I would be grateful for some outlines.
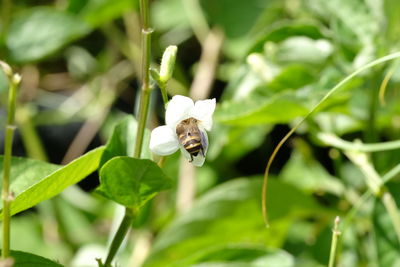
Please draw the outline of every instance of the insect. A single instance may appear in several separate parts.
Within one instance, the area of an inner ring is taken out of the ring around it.
[[[206,133],[201,130],[198,126],[198,120],[192,117],[182,121],[177,125],[176,129],[176,133],[178,137],[179,142],[190,155],[189,163],[193,161],[193,157],[197,157],[200,153],[201,156],[205,157],[205,152],[207,149],[208,142],[207,141]]]

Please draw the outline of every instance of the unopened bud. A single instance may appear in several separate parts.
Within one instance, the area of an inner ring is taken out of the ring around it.
[[[173,72],[176,59],[177,50],[177,46],[170,46],[168,47],[167,47],[163,55],[161,63],[159,77],[160,75],[160,82],[165,83],[172,77]]]
[[[12,78],[12,83],[15,83],[13,84],[18,85],[21,81],[21,75],[17,73],[13,75]]]
[[[6,76],[11,77],[12,75],[12,70],[10,66],[5,62],[0,60],[0,65],[6,75]]]

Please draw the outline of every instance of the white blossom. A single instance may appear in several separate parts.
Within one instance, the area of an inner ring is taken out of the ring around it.
[[[160,126],[154,129],[151,134],[150,143],[150,148],[153,153],[163,156],[171,154],[180,149],[184,156],[195,166],[203,166],[208,147],[208,139],[206,131],[210,131],[212,127],[212,117],[216,104],[216,99],[199,100],[194,103],[192,99],[179,95],[175,95],[168,103],[165,118],[166,125]],[[197,125],[202,134],[204,157],[201,152],[196,156],[193,157],[193,161],[191,161],[192,158],[189,152],[180,143],[176,132],[176,128],[179,123],[189,118],[193,118],[197,120]]]

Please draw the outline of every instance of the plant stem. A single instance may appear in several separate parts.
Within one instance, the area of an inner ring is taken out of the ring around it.
[[[166,107],[167,104],[169,100],[168,101],[167,88],[166,90],[167,85],[165,84],[159,84],[160,90],[161,92],[164,105]]]
[[[14,79],[12,73],[9,77],[9,81],[10,85],[9,89],[8,106],[8,112],[7,123],[5,131],[5,140],[3,168],[4,168],[3,181],[2,195],[3,205],[3,241],[2,258],[5,259],[9,257],[10,253],[10,205],[12,200],[12,196],[9,191],[10,183],[10,170],[11,166],[12,150],[13,136],[15,128],[14,122],[15,120],[16,98],[16,93],[19,80]]]
[[[337,245],[338,239],[341,233],[338,228],[340,221],[340,219],[338,215],[335,219],[333,232],[332,233],[332,238],[330,254],[328,267],[333,267],[334,265],[336,254],[337,249]]]
[[[2,0],[2,4],[1,21],[1,28],[2,26],[1,33],[1,43],[5,42],[6,37],[8,30],[9,25],[10,17],[12,6],[12,1],[10,0]]]
[[[367,144],[359,142],[352,142],[346,141],[335,135],[331,133],[318,133],[317,138],[326,144],[342,150],[349,150],[363,152],[375,152],[382,151],[400,149],[400,140],[375,143],[367,143]]]
[[[149,26],[149,9],[148,0],[140,0],[140,11],[142,28],[141,41],[142,47],[141,76],[142,82],[138,120],[138,126],[136,135],[136,139],[133,157],[140,158],[143,142],[143,138],[148,115],[150,95],[151,90],[150,83],[150,68],[151,46],[151,36],[152,30]],[[111,266],[111,263],[117,252],[121,244],[128,232],[133,221],[136,212],[129,208],[126,208],[124,216],[116,234],[115,235],[110,246],[109,251],[105,263],[105,267]]]
[[[400,215],[395,201],[391,194],[389,192],[385,191],[382,196],[382,201],[390,217],[394,227],[398,239],[400,242]]]
[[[275,148],[268,160],[267,165],[264,172],[264,176],[262,188],[262,200],[261,200],[263,219],[264,217],[264,221],[268,226],[267,202],[267,190],[269,174],[270,169],[275,158],[277,154],[283,145],[302,124],[313,114],[320,109],[321,105],[333,94],[337,91],[345,84],[360,73],[377,65],[400,57],[400,52],[396,52],[377,59],[365,65],[352,73],[346,77],[338,83],[331,89],[324,96],[316,105],[312,107],[308,114],[299,121],[281,140]]]
[[[142,46],[142,58],[141,73],[142,83],[140,104],[138,116],[138,128],[136,136],[134,155],[135,158],[139,158],[141,153],[144,133],[145,127],[146,125],[149,106],[150,93],[151,89],[150,84],[150,70],[151,44],[151,38],[152,30],[149,26],[149,11],[148,0],[140,0],[140,9],[142,28],[141,42]]]
[[[388,190],[383,184],[384,181],[379,175],[365,154],[355,152],[347,151],[345,153],[354,164],[359,167],[359,168],[366,178],[366,181],[368,185],[370,190],[375,196],[380,198],[384,205],[388,213],[394,227],[398,239],[400,242],[400,214],[397,206],[392,196]],[[385,180],[392,178],[386,175]]]
[[[117,252],[120,246],[128,232],[133,221],[134,217],[134,213],[132,209],[126,208],[124,217],[112,241],[104,266],[107,267],[111,266],[111,263]]]

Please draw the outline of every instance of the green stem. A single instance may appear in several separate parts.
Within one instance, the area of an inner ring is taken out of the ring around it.
[[[162,96],[163,101],[164,103],[165,108],[169,100],[168,99],[167,91],[166,86],[166,84],[159,84],[160,89]]]
[[[400,173],[400,164],[398,164],[384,175],[382,177],[383,183],[386,183],[387,182],[396,176]]]
[[[339,228],[340,218],[337,216],[334,223],[334,228],[332,234],[332,238],[330,254],[328,267],[333,267],[335,262],[337,247],[338,239],[341,233],[339,230]]]
[[[10,207],[11,199],[9,191],[10,169],[11,165],[12,145],[14,131],[15,127],[7,124],[6,129],[5,139],[4,158],[4,165],[3,188],[2,192],[3,206],[3,241],[2,258],[4,259],[9,257],[10,245]]]
[[[141,40],[142,47],[141,76],[142,81],[141,94],[138,117],[138,127],[137,129],[135,147],[133,157],[140,158],[143,142],[144,133],[148,115],[150,95],[151,90],[150,83],[150,68],[151,46],[151,38],[152,30],[149,26],[149,9],[148,0],[140,0],[140,9],[142,29]],[[135,212],[132,209],[126,208],[124,216],[116,234],[113,239],[105,262],[105,267],[111,266],[111,263],[121,244],[128,232],[133,221]]]
[[[110,246],[109,252],[105,261],[104,266],[107,267],[111,266],[112,261],[116,254],[120,246],[128,232],[132,223],[134,218],[134,214],[132,210],[127,208],[126,208],[124,217],[114,237]]]
[[[392,196],[389,192],[385,191],[382,196],[382,201],[385,206],[386,209],[393,224],[398,240],[400,241],[400,215],[395,201]]]
[[[342,150],[347,150],[363,152],[375,152],[382,151],[400,149],[400,140],[384,142],[364,144],[360,142],[352,142],[346,141],[331,133],[317,133],[317,138],[326,144]]]
[[[138,117],[138,128],[136,136],[134,155],[135,158],[139,158],[141,153],[143,141],[144,132],[147,120],[148,113],[149,107],[149,102],[151,89],[150,84],[150,77],[151,37],[152,29],[148,28],[148,10],[148,2],[145,0],[141,0],[141,12],[143,20],[142,21],[142,67],[141,71],[142,81],[141,96]]]
[[[4,259],[9,257],[10,253],[10,206],[12,199],[9,189],[10,183],[10,173],[12,153],[12,146],[13,138],[15,127],[14,123],[15,119],[16,99],[16,93],[19,80],[17,81],[12,74],[9,77],[10,87],[9,87],[8,110],[7,123],[5,131],[5,136],[4,159],[3,166],[4,170],[3,179],[2,198],[3,202],[3,241],[2,258]]]
[[[354,164],[359,167],[362,173],[365,175],[368,186],[375,196],[381,198],[382,201],[389,215],[395,229],[396,234],[399,241],[400,241],[400,214],[397,206],[391,194],[383,184],[383,179],[379,175],[375,169],[372,164],[368,159],[367,155],[357,152],[347,151],[345,153]],[[385,174],[385,179],[386,181],[392,177]],[[396,167],[394,171],[397,171]]]
[[[5,41],[8,30],[12,5],[12,1],[10,0],[3,0],[2,2],[1,23],[2,27],[1,32],[1,42],[4,43]]]

